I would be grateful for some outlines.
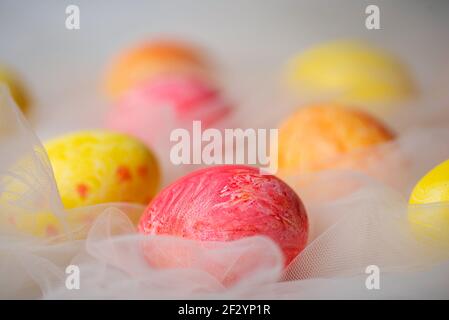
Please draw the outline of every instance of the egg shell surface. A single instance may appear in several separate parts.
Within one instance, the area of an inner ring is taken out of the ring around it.
[[[108,96],[116,98],[135,85],[156,75],[165,74],[193,74],[207,76],[209,66],[206,58],[201,51],[193,46],[183,42],[174,40],[156,40],[141,43],[123,52],[112,61],[106,74],[106,81],[105,85]]]
[[[304,207],[300,199],[291,188],[277,177],[270,175],[261,175],[257,168],[235,165],[209,167],[196,171],[180,179],[161,192],[150,204],[142,216],[138,226],[140,232],[147,235],[169,235],[187,238],[192,240],[209,241],[229,241],[251,236],[262,235],[270,238],[282,249],[287,265],[306,245],[308,234],[308,218]]]
[[[282,123],[279,130],[279,168],[296,173],[312,172],[333,168],[337,163],[334,159],[340,156],[356,150],[389,141],[394,138],[394,134],[379,121],[370,115],[359,110],[349,108],[335,104],[320,104],[301,108]]]
[[[358,107],[365,107],[370,111],[376,113],[386,113],[391,106],[385,105],[401,101],[414,95],[416,90],[410,74],[405,65],[392,55],[371,45],[362,42],[352,41],[335,41],[315,46],[292,58],[288,63],[286,69],[286,82],[290,89],[302,95],[308,95],[314,97],[326,97],[336,102],[353,104]]]
[[[152,152],[142,143],[136,139],[120,133],[99,130],[97,131],[83,131],[66,135],[47,142],[45,147],[52,166],[58,189],[63,203],[66,208],[70,208],[112,202],[128,202],[146,204],[152,199],[157,190],[160,179],[159,167],[156,159]]]
[[[433,239],[445,244],[449,246],[449,160],[438,165],[421,178],[415,186],[411,193],[409,201],[411,205],[409,209],[408,218],[415,232],[418,236]]]
[[[203,128],[214,126],[225,119],[230,113],[232,109],[230,104],[211,83],[195,76],[170,76],[164,75],[145,82],[126,93],[110,110],[105,121],[108,128],[138,137],[148,145],[152,146],[158,141],[168,142],[170,131],[176,128],[191,128],[193,120],[200,120]]]

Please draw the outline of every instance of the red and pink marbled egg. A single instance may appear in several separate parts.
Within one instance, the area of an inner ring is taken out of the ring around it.
[[[231,241],[251,236],[262,235],[271,238],[283,250],[286,265],[306,246],[308,235],[308,218],[304,207],[301,201],[294,191],[285,183],[275,176],[260,174],[257,168],[235,165],[225,165],[205,168],[194,172],[180,179],[161,192],[150,204],[145,211],[140,220],[138,228],[141,233],[149,235],[168,235],[203,241]]]

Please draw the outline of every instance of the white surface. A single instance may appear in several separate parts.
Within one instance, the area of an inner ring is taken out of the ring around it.
[[[263,117],[267,110],[280,109],[285,107],[278,99],[278,75],[285,60],[293,54],[317,42],[344,37],[363,38],[383,46],[399,55],[410,65],[422,87],[437,81],[443,75],[444,66],[449,63],[449,3],[445,1],[414,1],[410,0],[388,1],[362,1],[348,0],[339,2],[329,1],[277,1],[273,0],[255,1],[103,1],[50,1],[0,0],[0,61],[11,65],[23,75],[36,103],[32,117],[33,127],[42,139],[67,131],[100,126],[103,113],[107,106],[100,93],[100,80],[107,60],[124,47],[147,37],[163,35],[174,35],[188,38],[206,47],[220,64],[224,88],[242,110],[253,108],[261,109],[259,118],[248,120],[248,125],[275,125],[284,112],[280,111],[269,117]],[[368,31],[364,26],[365,7],[369,4],[378,4],[381,11],[381,30]],[[65,7],[70,4],[78,4],[81,12],[81,29],[76,31],[65,30]]]

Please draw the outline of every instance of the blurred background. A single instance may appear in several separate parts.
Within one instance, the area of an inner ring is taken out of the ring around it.
[[[206,48],[219,65],[220,78],[224,89],[241,110],[279,110],[271,121],[279,121],[288,108],[277,101],[280,73],[285,62],[294,54],[323,41],[345,38],[364,39],[384,47],[402,58],[410,67],[421,89],[440,84],[447,86],[449,57],[449,2],[444,0],[422,1],[415,0],[371,1],[349,0],[337,1],[263,0],[219,1],[201,0],[143,1],[91,0],[53,1],[0,0],[0,61],[14,68],[22,77],[31,94],[33,105],[29,119],[40,138],[44,139],[63,132],[100,126],[107,103],[101,96],[100,85],[107,62],[123,48],[155,36],[175,36],[190,40]],[[365,26],[365,8],[370,4],[379,5],[381,30],[367,30]],[[66,7],[72,3],[80,7],[80,30],[65,29]],[[250,111],[253,116],[248,118],[249,124],[264,124],[263,111],[256,120]]]
[[[286,98],[281,81],[286,62],[293,56],[323,42],[345,39],[362,39],[392,53],[408,66],[422,96],[398,111],[397,119],[383,118],[398,134],[397,144],[385,144],[366,156],[362,153],[349,153],[348,164],[367,168],[366,175],[361,176],[353,172],[326,172],[316,180],[300,178],[287,181],[301,197],[310,213],[313,242],[290,270],[294,279],[319,278],[315,281],[299,281],[296,292],[289,282],[284,289],[284,296],[311,297],[316,296],[373,297],[359,285],[366,279],[356,276],[361,268],[374,263],[381,266],[382,270],[417,271],[416,267],[433,263],[428,252],[414,259],[416,245],[401,224],[409,220],[396,218],[406,212],[406,199],[418,180],[429,170],[449,157],[448,137],[449,100],[449,1],[445,0],[227,0],[38,0],[0,0],[0,62],[18,73],[30,95],[31,105],[26,115],[33,129],[42,141],[66,132],[102,127],[111,103],[102,92],[106,69],[113,56],[148,39],[169,37],[180,38],[203,47],[216,64],[219,85],[237,111],[234,125],[257,128],[274,128],[302,102]],[[84,297],[124,296],[129,298],[136,294],[135,277],[117,277],[116,256],[129,257],[134,250],[141,256],[140,247],[131,242],[132,248],[107,244],[108,251],[119,247],[123,252],[92,250],[102,254],[80,255],[88,267],[87,279],[95,279],[81,291],[58,291],[59,287],[50,287],[47,275],[64,274],[64,269],[55,269],[52,259],[66,261],[75,252],[70,241],[44,257],[45,253],[36,254],[28,248],[28,241],[12,247],[7,237],[8,244],[0,246],[20,257],[20,268],[14,259],[3,259],[7,277],[1,277],[0,293],[15,294],[28,279],[28,274],[45,286],[46,297],[63,297],[67,294],[80,294]],[[411,273],[385,282],[386,286],[377,297],[447,297],[447,263],[435,273]],[[16,198],[27,205],[14,206],[15,202],[7,201],[8,214],[25,209],[34,213],[36,202],[40,207],[50,204],[38,214],[52,212],[55,202],[61,210],[53,181],[36,169],[26,171],[18,165],[19,172],[11,177],[29,177],[29,196]],[[159,289],[164,287],[169,294],[189,291],[177,290],[185,284],[186,274],[182,271],[179,278],[170,273],[174,286],[164,283],[170,277],[157,275],[157,281],[148,281],[158,288],[156,297],[166,296]],[[380,30],[368,30],[365,25],[367,5],[377,5],[380,9]],[[75,4],[80,8],[80,30],[66,29],[66,7]],[[101,227],[115,224],[99,222],[88,245],[104,239],[114,241],[113,233]],[[184,174],[183,168],[175,172],[166,152],[159,162],[174,172],[162,174],[165,184]],[[7,143],[0,160],[16,158],[19,142],[3,139]],[[438,215],[445,212],[435,205],[431,216],[447,236],[448,220]],[[345,282],[335,287],[335,278],[325,283],[321,279],[345,276]],[[139,263],[134,258],[118,268],[126,271],[130,264]],[[282,152],[295,149],[294,139]],[[82,183],[79,193],[82,199],[87,186]],[[341,219],[347,212],[358,219]],[[50,235],[55,229],[47,229],[51,224],[41,224]],[[416,129],[412,134],[403,135],[409,128]],[[145,123],[151,134],[154,127]],[[427,124],[430,130],[418,131]],[[250,281],[241,287],[246,292]],[[8,194],[20,194],[14,188]],[[110,288],[120,288],[111,295]],[[108,261],[103,257],[114,257],[114,261]],[[377,64],[369,73],[378,71]],[[419,207],[418,213],[428,214]],[[255,280],[264,276],[258,272]],[[98,285],[96,279],[105,280]],[[277,294],[283,292],[272,287]],[[113,268],[104,268],[109,263]]]

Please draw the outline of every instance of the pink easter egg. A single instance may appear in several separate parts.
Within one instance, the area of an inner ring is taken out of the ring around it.
[[[111,129],[129,134],[139,138],[147,144],[152,146],[161,142],[167,144],[172,129],[181,128],[192,128],[192,121],[199,120],[203,128],[214,127],[228,115],[231,110],[230,105],[221,95],[219,91],[206,80],[190,75],[162,75],[142,83],[127,92],[111,109],[106,119],[106,126]]]
[[[275,176],[261,174],[257,168],[238,165],[224,165],[201,169],[183,177],[169,186],[156,196],[147,208],[141,218],[138,226],[139,232],[148,235],[168,235],[203,241],[230,241],[252,236],[266,236],[272,239],[280,248],[284,255],[286,265],[290,263],[303,249],[306,245],[308,236],[308,220],[305,208],[296,193],[285,183]]]

